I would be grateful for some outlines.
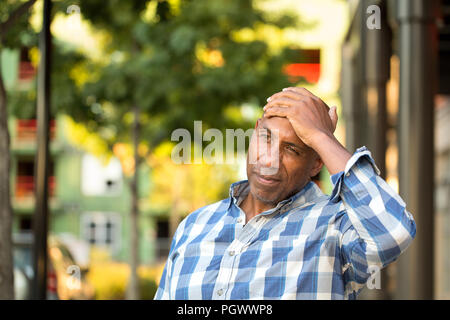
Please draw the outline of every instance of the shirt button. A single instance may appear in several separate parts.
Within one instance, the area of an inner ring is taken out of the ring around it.
[[[217,293],[220,297],[223,293],[223,289],[219,289],[217,292]]]
[[[231,256],[234,256],[235,254],[235,250],[234,252],[233,250],[229,252],[230,257]]]
[[[347,172],[346,175],[346,177],[349,177],[350,176],[350,172]]]
[[[240,216],[237,220],[238,223],[242,223],[243,220]]]

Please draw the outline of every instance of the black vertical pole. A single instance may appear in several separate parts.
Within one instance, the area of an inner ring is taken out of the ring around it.
[[[385,0],[364,0],[364,8],[368,8],[371,5],[377,5],[380,9],[380,29],[367,29],[365,39],[362,40],[365,42],[365,77],[364,82],[365,96],[367,108],[367,126],[368,136],[367,145],[371,151],[377,165],[381,172],[380,176],[384,179],[386,178],[386,160],[385,162],[387,143],[386,135],[388,127],[386,102],[387,104],[386,87],[390,74],[391,38],[391,32],[387,17],[387,6]],[[380,290],[367,290],[369,298],[374,299],[389,299],[389,294],[387,289],[389,282],[389,269],[383,269],[380,274],[381,286]],[[364,28],[368,28],[365,24]]]
[[[35,274],[33,290],[33,299],[46,299],[47,279],[47,245],[48,223],[48,179],[49,157],[49,124],[50,102],[50,87],[51,43],[50,24],[51,0],[44,0],[43,13],[43,21],[42,28],[39,39],[40,57],[40,64],[38,69],[37,96],[37,151],[35,165],[35,197],[36,201],[35,214],[33,222],[34,236],[34,266]]]
[[[352,152],[363,145],[367,145],[368,136],[367,101],[364,97],[364,81],[365,77],[366,42],[362,40],[366,38],[366,20],[367,16],[364,1],[360,1],[357,8],[348,34],[344,44],[343,51],[342,85],[343,117],[346,127],[346,147]]]
[[[377,0],[365,0],[365,9],[370,5],[376,5],[380,7],[381,19],[381,24],[380,29],[368,29],[364,40],[366,44],[365,57],[365,77],[364,81],[368,110],[368,144],[383,178],[386,176],[385,168],[386,139],[387,123],[386,96],[386,87],[390,74],[391,36],[390,28],[387,22],[387,9],[385,1]]]
[[[433,299],[434,289],[434,256],[433,252],[434,246],[433,240],[434,234],[434,200],[433,196],[434,184],[434,97],[437,86],[437,72],[436,66],[438,42],[436,24],[436,9],[438,4],[436,0],[402,0],[397,2],[400,34],[399,42],[400,56],[399,119],[399,180],[400,194],[405,201],[409,210],[414,216],[417,227],[416,236],[410,247],[398,260],[397,283],[396,299]]]

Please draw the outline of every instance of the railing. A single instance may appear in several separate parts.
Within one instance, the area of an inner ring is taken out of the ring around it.
[[[16,135],[17,139],[23,141],[30,140],[34,140],[36,139],[37,131],[37,120],[35,119],[18,119],[17,122],[16,131]],[[50,139],[54,139],[56,130],[56,123],[54,119],[53,119],[51,120],[50,121]]]
[[[25,81],[32,80],[34,77],[36,73],[36,70],[29,61],[21,61],[19,65],[19,80],[21,81]]]
[[[17,198],[21,198],[30,197],[34,196],[34,177],[32,176],[17,176],[16,178],[15,197]],[[50,197],[54,196],[55,192],[55,176],[49,176],[48,185],[49,191],[49,195]]]

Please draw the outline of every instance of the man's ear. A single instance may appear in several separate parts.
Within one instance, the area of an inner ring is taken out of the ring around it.
[[[317,175],[321,170],[324,164],[319,155],[316,154],[315,157],[314,161],[313,166],[310,173],[310,177],[313,177]]]
[[[258,129],[256,128],[260,125],[260,121],[263,119],[259,118],[258,118],[255,124],[255,128],[253,129]]]

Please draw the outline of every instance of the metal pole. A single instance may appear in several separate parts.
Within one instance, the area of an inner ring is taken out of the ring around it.
[[[38,69],[37,98],[37,151],[35,165],[35,188],[36,210],[33,222],[34,236],[34,266],[35,274],[33,290],[33,299],[46,299],[47,281],[47,245],[48,223],[48,178],[49,156],[49,124],[50,102],[51,40],[50,28],[51,0],[44,0],[43,11],[43,24],[39,39],[40,55],[40,64]]]
[[[355,14],[353,18],[352,24],[348,33],[343,47],[342,58],[342,80],[341,91],[342,97],[344,118],[346,129],[346,137],[345,146],[353,153],[357,148],[367,144],[367,103],[363,96],[363,84],[365,76],[365,42],[361,40],[364,39],[366,26],[365,21],[366,17],[364,4],[360,2],[355,10]]]
[[[364,67],[365,71],[364,87],[367,109],[367,146],[371,151],[377,165],[381,172],[381,177],[386,178],[386,160],[385,162],[387,144],[386,133],[387,132],[386,85],[390,75],[391,35],[391,31],[387,19],[387,8],[384,0],[363,0],[364,10],[371,5],[376,5],[380,8],[381,18],[381,29],[367,29],[366,25],[362,25],[366,30],[364,39],[361,40],[365,42],[365,63]],[[377,290],[370,290],[366,291],[367,299],[386,299],[390,298],[388,290],[389,276],[386,268],[381,273],[381,289]]]
[[[370,5],[376,5],[380,7],[381,17],[381,29],[368,29],[366,32],[365,45],[365,89],[368,111],[368,146],[372,153],[383,178],[385,178],[385,156],[387,144],[386,141],[387,121],[386,98],[386,85],[390,75],[391,36],[390,28],[387,22],[387,9],[385,5],[385,1],[377,0],[365,0],[365,9]]]
[[[417,227],[416,237],[410,247],[399,259],[397,266],[397,288],[395,298],[400,299],[432,299],[434,286],[433,269],[433,239],[434,207],[433,203],[434,175],[434,156],[433,121],[434,107],[433,100],[436,88],[437,73],[435,63],[437,56],[437,31],[435,25],[435,17],[436,1],[422,0],[401,0],[397,1],[400,38],[399,44],[400,56],[399,132],[399,180],[400,194],[407,204],[407,208],[414,216]]]

